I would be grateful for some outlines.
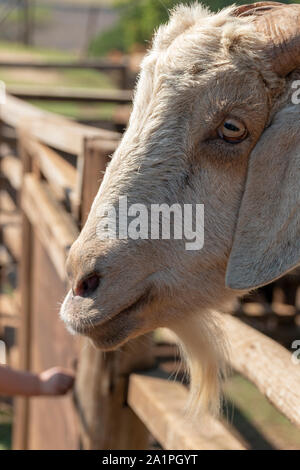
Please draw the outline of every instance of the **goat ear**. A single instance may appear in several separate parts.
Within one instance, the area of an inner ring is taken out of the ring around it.
[[[231,251],[227,268],[226,279],[227,287],[239,290],[247,290],[267,284],[280,277],[300,264],[300,128],[300,113],[297,107],[291,105],[278,112],[271,126],[266,129],[250,155],[247,177]]]

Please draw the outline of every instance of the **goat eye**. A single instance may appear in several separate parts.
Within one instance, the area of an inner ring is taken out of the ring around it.
[[[230,143],[236,143],[240,142],[246,138],[248,133],[248,131],[244,123],[238,120],[232,118],[230,119],[226,119],[218,129],[218,135],[224,140]]]

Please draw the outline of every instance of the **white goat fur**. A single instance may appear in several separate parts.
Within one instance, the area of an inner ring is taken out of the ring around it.
[[[101,296],[74,303],[69,295],[62,309],[62,317],[76,332],[95,319],[115,319],[87,333],[103,350],[117,347],[129,339],[161,326],[172,328],[182,341],[191,375],[192,403],[194,408],[218,410],[220,381],[226,358],[226,345],[218,315],[214,313],[238,295],[237,289],[244,293],[253,287],[256,279],[262,284],[269,282],[293,267],[295,254],[287,253],[284,239],[292,243],[293,253],[300,254],[299,245],[295,248],[295,234],[299,228],[299,217],[286,226],[283,237],[276,236],[299,203],[298,176],[292,177],[293,170],[299,167],[298,144],[299,113],[295,106],[287,105],[289,95],[288,80],[277,77],[265,58],[265,39],[256,33],[249,18],[232,17],[232,6],[214,15],[199,4],[177,7],[172,13],[168,24],[160,27],[155,35],[152,48],[144,60],[128,129],[108,168],[84,229],[72,248],[67,268],[75,281],[86,273],[101,269],[106,273],[101,282]],[[115,203],[122,194],[127,194],[129,203],[205,203],[205,244],[200,253],[186,252],[181,241],[151,240],[103,242],[96,239],[97,212],[101,204]],[[227,115],[235,116],[247,123],[249,138],[236,146],[219,140],[214,131]],[[114,317],[115,313],[134,302],[151,285],[150,300],[134,315]],[[269,188],[275,200],[283,187],[282,203],[270,225],[270,213],[274,208],[274,199],[270,200],[266,194]],[[243,270],[236,269],[237,257],[231,254],[234,246],[238,251],[242,243]],[[249,178],[253,180],[253,192],[247,185]],[[265,239],[271,242],[270,256]],[[289,266],[284,266],[284,257],[289,258]],[[289,163],[282,156],[291,155]],[[232,271],[228,274],[228,258]],[[225,285],[226,270],[229,286]],[[280,254],[280,261],[276,260],[276,252]],[[278,187],[278,174],[282,180]],[[251,236],[247,236],[249,223]],[[249,251],[252,259],[246,258]],[[293,190],[296,197],[290,197]]]

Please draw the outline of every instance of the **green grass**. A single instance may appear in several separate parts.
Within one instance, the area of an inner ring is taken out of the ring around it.
[[[5,406],[0,405],[0,450],[7,450],[11,448],[11,443],[12,423],[12,412],[11,408]]]
[[[64,102],[46,101],[33,101],[32,104],[41,108],[41,109],[65,116],[72,119],[81,120],[111,120],[113,116],[115,109],[116,105],[108,103],[92,105],[80,104],[69,102],[62,103]]]
[[[39,70],[33,71],[10,68],[0,68],[0,79],[8,85],[25,85],[32,86],[36,85],[40,86],[63,87],[103,89],[115,89],[116,87],[114,82],[107,75],[91,70],[51,70],[53,71]]]
[[[18,53],[20,59],[25,58],[29,55],[35,58],[40,58],[57,60],[61,60],[65,61],[68,60],[72,61],[72,60],[76,59],[76,54],[68,51],[63,51],[55,49],[49,48],[42,48],[34,46],[27,46],[21,43],[0,40],[0,52]]]
[[[52,19],[52,13],[51,9],[50,9],[45,6],[36,6],[34,9],[30,7],[29,12],[30,16],[34,15],[34,20],[35,24],[41,25],[45,25],[46,24]],[[6,21],[7,23],[16,24],[24,21],[24,10],[15,9],[10,12],[10,13]]]
[[[254,448],[260,449],[269,447],[283,449],[300,449],[300,430],[290,423],[289,420],[276,410],[270,403],[258,390],[254,385],[239,375],[235,375],[227,381],[225,388],[225,396],[234,406],[232,410],[230,405],[227,411],[229,421],[233,420],[233,424],[241,427],[245,434],[251,437],[254,442]]]
[[[0,68],[0,80],[3,80],[7,85],[50,86],[51,88],[60,87],[70,87],[102,89],[115,89],[116,85],[111,76],[94,70],[80,70],[76,69],[62,70],[44,70]],[[42,108],[74,119],[105,120],[110,120],[116,107],[112,104],[80,104],[72,103],[35,101],[34,104]],[[72,61],[76,60],[76,55],[71,53],[53,50],[30,47],[15,43],[0,41],[0,60],[1,58],[1,52],[5,60],[16,58],[18,60],[42,59],[52,61]]]
[[[109,76],[99,72],[91,70],[81,70],[66,70],[60,72],[62,81],[61,85],[73,87],[97,88],[108,89],[116,88],[115,84],[112,81]]]

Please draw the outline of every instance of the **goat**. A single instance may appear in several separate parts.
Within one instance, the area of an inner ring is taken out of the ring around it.
[[[91,337],[95,345],[105,350],[114,349],[130,339],[159,327],[167,327],[173,330],[182,341],[191,374],[192,401],[198,408],[218,410],[220,379],[227,349],[219,315],[215,313],[239,295],[275,280],[294,268],[300,261],[300,189],[299,185],[300,161],[299,108],[292,103],[292,84],[300,64],[300,6],[264,2],[240,7],[234,6],[213,14],[199,4],[177,7],[171,14],[169,23],[160,27],[155,35],[151,49],[143,61],[130,122],[121,142],[108,167],[85,226],[70,252],[66,268],[72,285],[61,309],[61,315],[71,331]],[[152,204],[205,204],[204,246],[200,250],[186,250],[184,239],[150,239],[146,237],[107,239],[99,233],[99,220],[105,219],[101,209],[110,205],[118,212],[119,199],[126,197],[130,205],[135,203],[148,207]]]

